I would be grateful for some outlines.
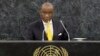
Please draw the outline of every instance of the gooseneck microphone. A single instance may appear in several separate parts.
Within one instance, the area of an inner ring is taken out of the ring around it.
[[[68,32],[65,26],[66,25],[64,25],[62,20],[60,20],[60,22],[66,32],[68,36],[68,40],[70,43],[70,37]]]
[[[42,35],[42,41],[44,41],[44,34],[45,30],[43,28]]]

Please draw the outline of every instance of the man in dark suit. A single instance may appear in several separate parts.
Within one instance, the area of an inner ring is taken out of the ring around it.
[[[55,21],[52,19],[53,15],[54,7],[51,3],[47,2],[43,4],[42,5],[40,9],[40,15],[41,19],[34,22],[29,25],[28,28],[25,38],[27,40],[45,40],[49,41],[60,40],[68,40],[68,35],[62,25],[60,21]]]

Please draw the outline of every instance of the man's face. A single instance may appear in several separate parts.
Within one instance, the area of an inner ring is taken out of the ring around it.
[[[42,20],[47,21],[51,20],[52,19],[53,11],[53,6],[42,6],[40,11],[40,15],[42,19]]]

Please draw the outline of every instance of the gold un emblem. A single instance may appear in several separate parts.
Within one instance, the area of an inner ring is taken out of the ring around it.
[[[49,46],[40,47],[35,50],[33,54],[33,56],[68,56],[68,53],[65,48],[61,47],[59,47],[52,45],[47,45]]]

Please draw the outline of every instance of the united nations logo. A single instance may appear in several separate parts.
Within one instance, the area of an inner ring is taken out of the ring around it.
[[[68,56],[68,53],[66,49],[62,47],[58,47],[53,45],[47,45],[49,46],[40,47],[35,50],[33,54],[33,56]]]

